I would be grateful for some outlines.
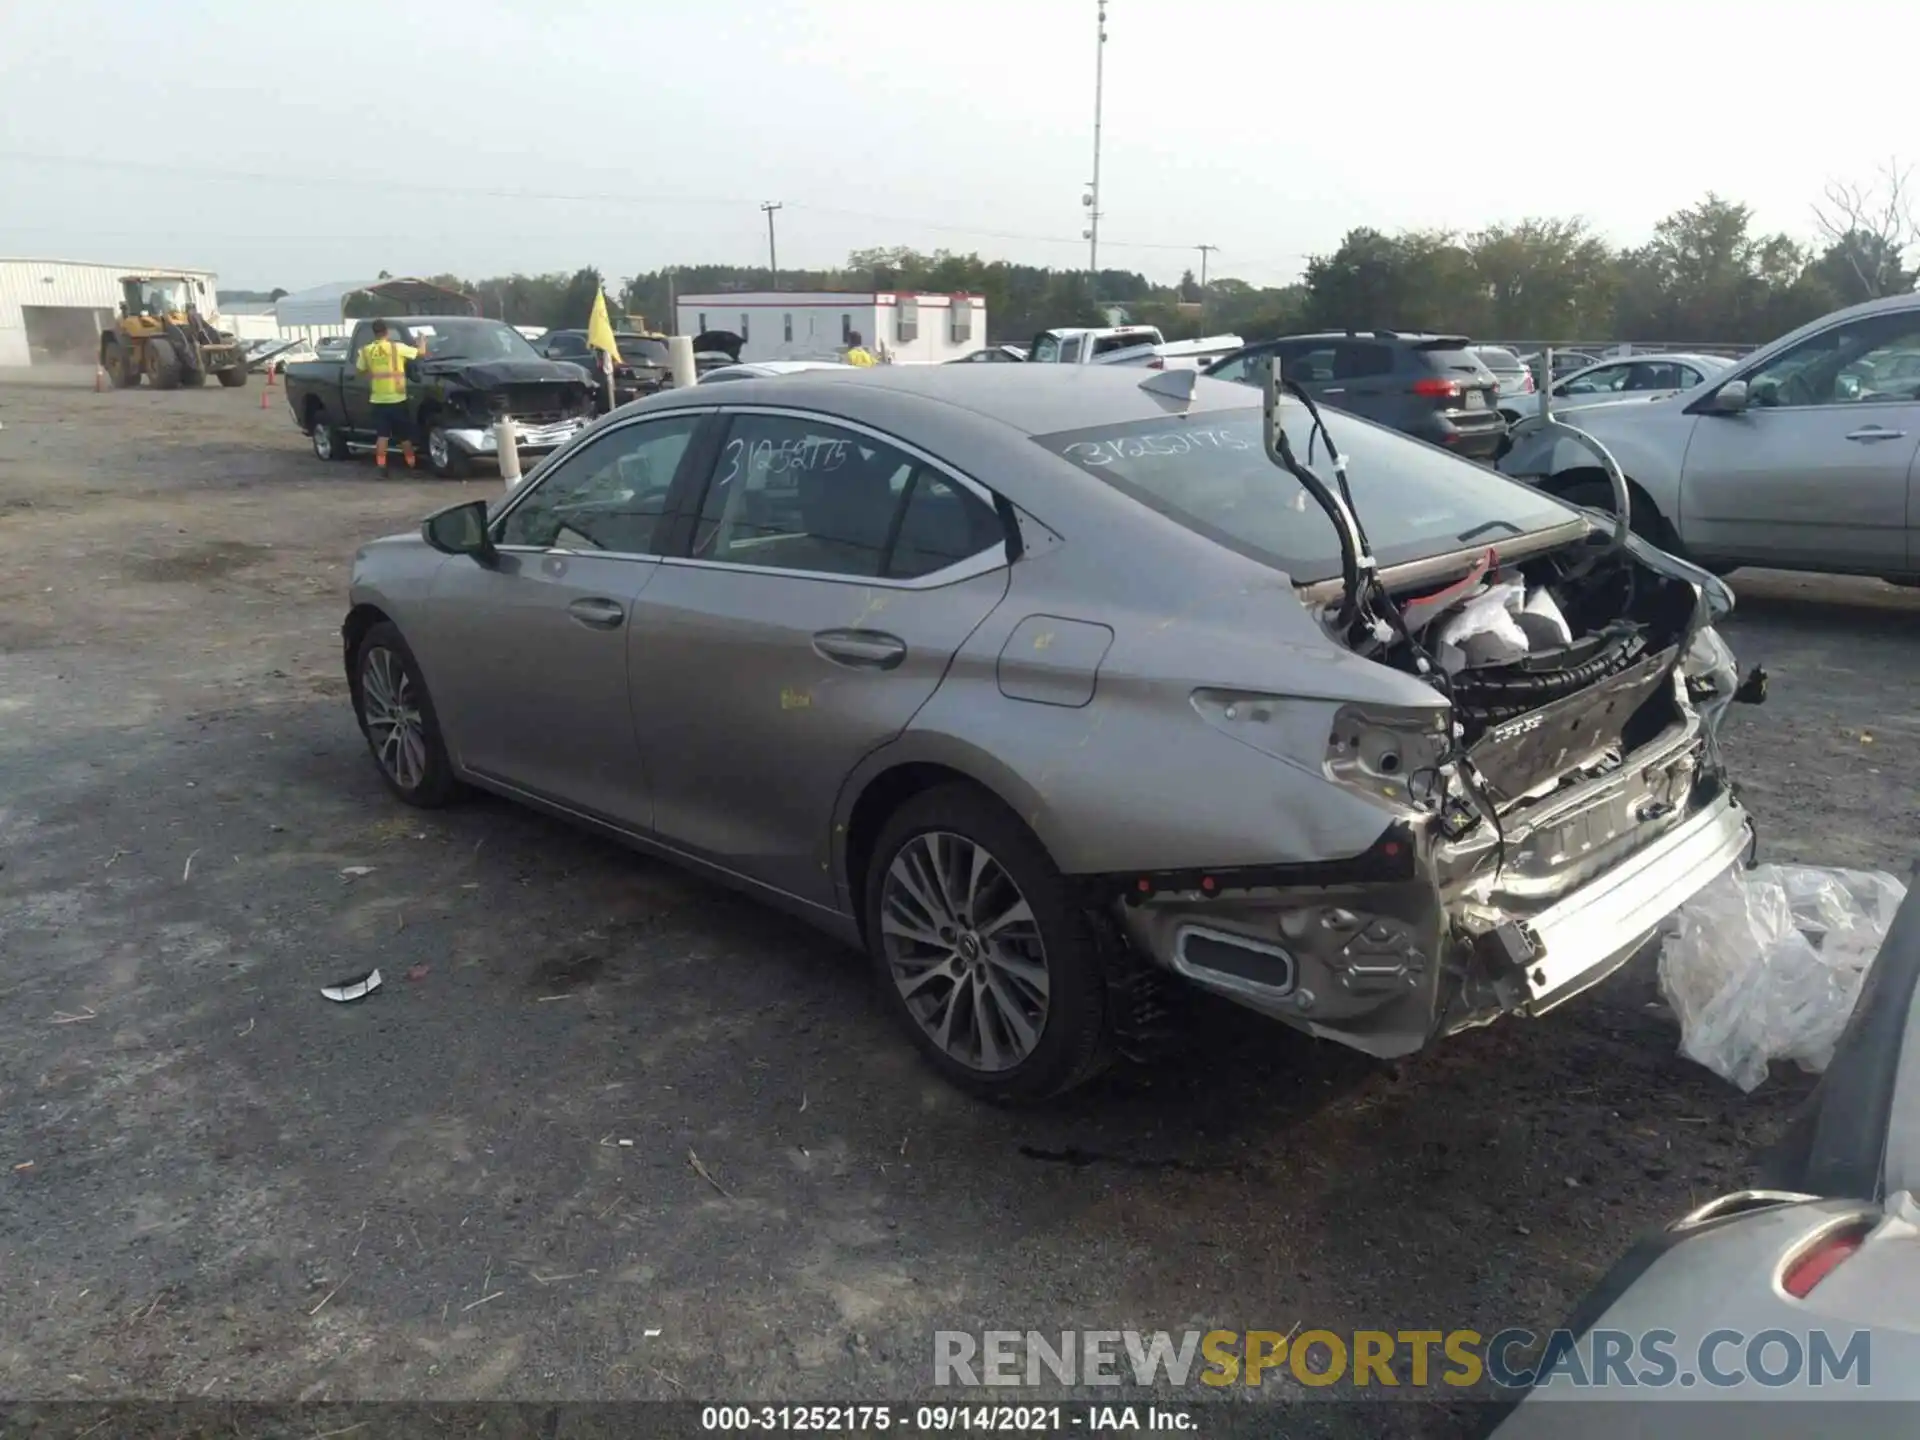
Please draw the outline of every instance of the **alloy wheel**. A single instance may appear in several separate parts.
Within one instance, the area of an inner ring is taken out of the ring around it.
[[[984,847],[962,835],[932,830],[912,837],[899,851],[885,872],[880,907],[882,942],[889,973],[914,1020],[949,1057],[973,1071],[1003,1072],[1025,1061],[1038,1043],[1046,1025],[1050,986],[1046,950],[1037,919],[1011,875]]]
[[[444,470],[450,465],[450,442],[444,430],[436,427],[430,433],[428,439],[429,460],[436,469]]]
[[[316,422],[311,433],[312,446],[317,457],[323,460],[331,460],[333,453],[334,437],[330,426],[325,422]]]
[[[361,682],[362,715],[378,762],[393,782],[403,790],[415,790],[425,778],[428,754],[424,719],[420,708],[418,691],[404,663],[392,650],[377,646],[369,649],[362,661]]]

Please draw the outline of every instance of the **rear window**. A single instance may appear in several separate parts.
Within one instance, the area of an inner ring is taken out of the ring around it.
[[[630,363],[636,362],[663,365],[669,364],[667,344],[661,340],[631,335],[616,335],[616,343],[624,360]]]
[[[1496,347],[1477,347],[1474,353],[1490,368],[1499,371],[1516,371],[1524,368],[1518,356],[1512,351]]]
[[[1283,570],[1300,584],[1339,576],[1339,543],[1331,522],[1294,478],[1266,459],[1261,409],[1254,407],[1035,436],[1036,443],[1164,516],[1240,554]],[[1575,513],[1548,497],[1486,468],[1352,416],[1332,415],[1328,423],[1348,462],[1348,476],[1356,508],[1379,561],[1387,566],[1480,543],[1494,544],[1566,522]],[[1287,427],[1295,454],[1307,459],[1309,420],[1303,407],[1289,405]],[[1314,470],[1333,484],[1323,444]]]

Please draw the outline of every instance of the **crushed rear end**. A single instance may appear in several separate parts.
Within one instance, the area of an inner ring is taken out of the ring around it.
[[[1285,869],[1225,892],[1213,875],[1144,880],[1121,910],[1133,944],[1199,985],[1316,1034],[1386,1058],[1414,1052],[1435,1038],[1516,1011],[1537,1016],[1602,980],[1637,953],[1669,914],[1752,849],[1752,828],[1721,760],[1714,730],[1728,702],[1745,697],[1732,657],[1711,626],[1732,598],[1714,578],[1635,540],[1616,550],[1595,520],[1515,543],[1507,553],[1458,552],[1385,573],[1386,587],[1448,673],[1431,707],[1338,706],[1320,765],[1326,784],[1384,810],[1381,838],[1366,855]],[[1401,642],[1367,642],[1368,659],[1409,672],[1418,664]],[[1263,716],[1226,696],[1211,719],[1223,730],[1261,722]],[[1302,590],[1316,609],[1338,598],[1338,584]]]

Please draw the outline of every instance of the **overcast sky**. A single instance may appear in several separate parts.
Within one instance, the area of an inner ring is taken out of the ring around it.
[[[0,254],[213,268],[227,287],[306,286],[378,272],[486,274],[599,266],[610,279],[676,262],[766,263],[765,201],[777,201],[781,264],[824,267],[869,244],[941,247],[1055,266],[1085,265],[1080,196],[1092,170],[1096,0],[324,0],[0,0]],[[1762,0],[1554,0],[1486,5],[1413,0],[1110,0],[1102,157],[1102,263],[1172,280],[1211,242],[1214,273],[1282,284],[1353,225],[1470,227],[1533,215],[1583,215],[1616,242],[1639,241],[1662,215],[1713,189],[1753,204],[1764,227],[1811,235],[1810,202],[1832,176],[1867,178],[1893,152],[1920,159],[1910,87],[1872,62],[1915,53],[1920,4],[1858,0],[1834,12]]]

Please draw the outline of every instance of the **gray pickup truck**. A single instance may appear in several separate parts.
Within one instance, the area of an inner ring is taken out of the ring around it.
[[[385,320],[392,336],[423,351],[423,357],[408,364],[408,415],[434,473],[451,479],[467,475],[477,459],[498,463],[494,426],[502,416],[511,421],[522,457],[537,457],[557,448],[594,419],[596,395],[592,379],[580,365],[542,358],[520,332],[504,322],[467,316],[395,316]],[[310,437],[316,457],[338,461],[374,448],[370,379],[355,369],[355,358],[372,337],[370,318],[356,324],[344,359],[318,359],[290,364],[285,371],[286,399],[298,427]]]

